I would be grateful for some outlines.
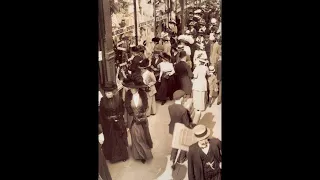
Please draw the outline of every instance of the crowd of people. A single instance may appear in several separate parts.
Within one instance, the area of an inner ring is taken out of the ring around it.
[[[125,36],[116,46],[117,50],[117,82],[107,82],[103,87],[103,96],[99,104],[99,121],[101,125],[104,138],[102,149],[104,156],[112,163],[125,161],[129,158],[127,137],[130,132],[132,144],[131,153],[134,159],[139,160],[143,163],[153,158],[152,152],[153,144],[148,125],[148,117],[157,114],[157,100],[162,105],[166,104],[168,100],[174,100],[174,104],[169,105],[168,109],[171,120],[169,127],[169,133],[173,135],[174,123],[181,123],[193,130],[198,143],[191,145],[188,152],[182,151],[177,158],[177,149],[172,149],[171,158],[173,164],[172,168],[175,169],[175,159],[180,164],[188,159],[188,174],[189,180],[220,180],[221,158],[221,141],[215,138],[209,139],[210,130],[202,125],[197,125],[199,115],[216,101],[219,106],[221,102],[221,30],[220,7],[218,3],[208,3],[200,7],[194,8],[187,15],[186,20],[188,28],[181,30],[180,24],[173,20],[169,22],[169,27],[157,37],[152,38],[154,45],[150,53],[143,45],[128,47]],[[124,87],[119,89],[119,85]]]

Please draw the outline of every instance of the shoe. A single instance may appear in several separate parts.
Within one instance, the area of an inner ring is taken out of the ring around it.
[[[141,161],[144,165],[146,161],[147,160],[143,159]]]
[[[166,102],[167,101],[162,101],[161,105],[164,105]]]
[[[217,105],[220,105],[221,103],[221,101],[217,102]]]

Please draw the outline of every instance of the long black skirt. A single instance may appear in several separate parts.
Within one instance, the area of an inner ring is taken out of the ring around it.
[[[124,124],[123,120],[119,120],[116,124],[116,122],[110,122],[108,126],[108,131],[105,130],[107,128],[104,128],[104,140],[102,147],[104,153],[107,160],[108,160],[112,163],[116,163],[117,162],[126,160],[129,158],[128,153],[127,146],[128,148],[127,133],[126,128]]]
[[[171,99],[172,99],[173,94],[176,88],[175,87],[175,80],[174,76],[171,76],[167,79],[163,77],[161,78],[161,82],[160,86],[156,95],[156,100],[162,101],[166,101],[168,97]]]

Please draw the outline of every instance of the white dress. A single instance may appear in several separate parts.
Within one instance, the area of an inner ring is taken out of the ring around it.
[[[194,108],[197,110],[204,111],[206,106],[206,98],[207,86],[207,82],[206,75],[210,74],[209,73],[209,70],[207,66],[203,65],[198,65],[194,70],[193,75],[194,73],[193,88],[192,86],[193,92]]]

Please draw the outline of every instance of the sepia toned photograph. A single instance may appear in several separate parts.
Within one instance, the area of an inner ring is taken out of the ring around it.
[[[98,0],[99,13],[98,18],[99,29],[98,48],[98,68],[99,90],[98,102],[99,124],[98,145],[99,153],[98,180],[220,180],[222,175],[222,138],[221,133],[222,119],[221,115],[222,95],[221,63],[222,59],[222,31],[221,0]]]

